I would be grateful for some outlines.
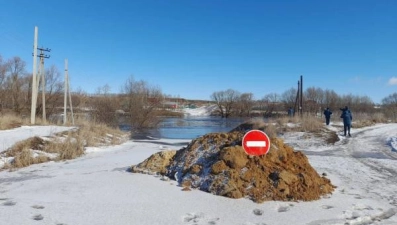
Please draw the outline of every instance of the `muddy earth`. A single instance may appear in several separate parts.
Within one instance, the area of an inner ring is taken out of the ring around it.
[[[256,202],[261,202],[273,200],[282,201],[313,201],[332,193],[335,187],[326,177],[321,176],[313,169],[304,153],[297,151],[285,144],[281,138],[271,138],[271,146],[268,154],[260,156],[250,156],[246,154],[241,144],[243,136],[248,129],[235,129],[228,133],[213,133],[205,135],[192,141],[188,146],[177,151],[163,151],[154,154],[142,162],[131,167],[132,172],[139,173],[160,174],[176,181],[184,190],[197,189],[217,195],[233,198],[248,198]]]

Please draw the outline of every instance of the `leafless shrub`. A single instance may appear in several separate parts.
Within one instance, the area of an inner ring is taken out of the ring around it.
[[[382,99],[382,110],[385,114],[388,120],[392,121],[397,122],[397,92],[394,93]]]
[[[130,122],[132,129],[137,130],[144,128],[150,128],[157,127],[161,120],[158,116],[159,114],[159,110],[162,106],[163,96],[160,88],[152,86],[143,81],[136,81],[131,77],[126,83],[124,87],[124,100],[125,98],[124,107],[125,111],[129,114]]]
[[[119,96],[115,94],[111,94],[109,85],[104,85],[104,86],[97,89],[97,94],[91,98],[91,102],[90,104],[92,108],[92,115],[94,119],[94,121],[98,123],[102,123],[106,124],[110,126],[116,126],[117,124],[117,118],[116,111],[121,108],[120,107],[120,103]]]
[[[50,117],[51,115],[56,113],[56,108],[61,105],[64,98],[64,84],[61,73],[55,65],[52,65],[50,68],[46,69],[45,74],[45,98],[46,114],[46,118]],[[39,88],[40,93],[37,101],[36,114],[41,116],[43,111],[42,91],[42,87],[40,84]],[[30,84],[32,79],[32,75],[28,77]]]

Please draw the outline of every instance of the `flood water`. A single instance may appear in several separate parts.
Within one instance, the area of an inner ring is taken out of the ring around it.
[[[241,124],[246,119],[240,118],[226,118],[203,116],[204,117],[192,116],[186,116],[182,118],[166,118],[162,121],[157,129],[152,129],[143,131],[134,135],[134,138],[154,138],[183,139],[193,139],[201,136],[208,133],[219,132],[227,132]],[[127,125],[123,125],[119,127],[123,130],[128,130],[131,128]]]

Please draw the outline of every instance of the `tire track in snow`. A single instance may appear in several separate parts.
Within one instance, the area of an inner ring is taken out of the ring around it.
[[[394,124],[390,126],[381,126],[371,127],[358,132],[350,139],[348,141],[345,148],[346,153],[366,168],[363,170],[368,170],[372,172],[367,177],[373,181],[363,184],[364,188],[368,194],[374,194],[388,201],[392,206],[397,206],[397,196],[395,195],[395,191],[392,187],[397,183],[397,153],[393,152],[391,148],[387,144],[388,135],[397,136],[397,130],[392,128],[396,125]],[[359,141],[364,140],[366,141]]]

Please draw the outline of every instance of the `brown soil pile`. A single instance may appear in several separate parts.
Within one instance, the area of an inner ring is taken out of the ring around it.
[[[301,200],[306,201],[316,200],[325,195],[332,193],[335,187],[331,183],[329,179],[320,176],[311,166],[306,156],[301,152],[295,151],[289,146],[285,145],[281,139],[272,138],[270,151],[267,155],[257,156],[251,156],[247,155],[241,145],[244,131],[234,131],[229,133],[214,133],[205,135],[192,141],[187,147],[175,152],[162,152],[154,154],[143,162],[131,168],[131,172],[144,172],[159,173],[172,179],[176,179],[181,186],[197,189],[217,195],[233,198],[249,198],[256,202],[261,202],[270,200],[291,201]]]

